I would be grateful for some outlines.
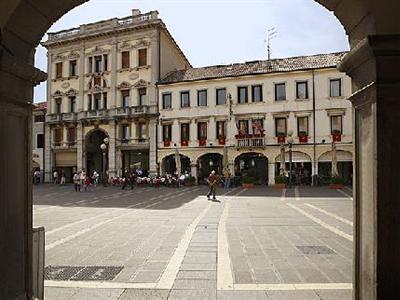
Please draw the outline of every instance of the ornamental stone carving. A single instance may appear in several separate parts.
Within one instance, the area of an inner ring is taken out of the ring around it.
[[[62,83],[61,87],[64,89],[68,89],[70,87],[70,83],[66,82]]]
[[[124,41],[124,43],[123,41],[119,47],[119,51],[128,51],[134,48],[134,46],[126,41]]]
[[[80,56],[80,54],[76,51],[71,51],[71,53],[66,57],[71,60],[74,59],[78,59]]]
[[[53,94],[53,98],[60,98],[64,96],[64,92],[63,94],[62,92],[58,90]]]
[[[52,57],[52,59],[54,62],[65,61],[67,59],[65,55],[59,54],[54,54]]]
[[[129,89],[133,86],[129,83],[124,81],[125,82],[122,82],[119,86],[118,84],[118,89],[122,90],[125,89]]]
[[[150,42],[146,40],[142,39],[140,40],[132,47],[137,48],[144,48],[149,46],[150,44]]]
[[[111,52],[110,51],[99,46],[95,46],[90,52],[88,52],[89,55],[93,55],[104,54]]]
[[[141,79],[132,86],[135,88],[147,88],[149,84],[149,83],[145,81],[142,79]]]
[[[68,97],[77,96],[79,92],[78,91],[74,89],[71,89],[69,90],[65,93]]]
[[[130,74],[128,78],[133,81],[134,80],[138,79],[139,78],[139,74],[137,73],[133,73],[131,74]]]

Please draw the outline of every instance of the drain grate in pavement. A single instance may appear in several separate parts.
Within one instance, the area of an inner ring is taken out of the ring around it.
[[[333,250],[325,246],[296,246],[303,254],[307,255],[311,255],[328,254],[336,254]]]
[[[45,280],[66,281],[72,280],[77,281],[111,281],[122,271],[123,267],[117,266],[46,266],[45,271]]]

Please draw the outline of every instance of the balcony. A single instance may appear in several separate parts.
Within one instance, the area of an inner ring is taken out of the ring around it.
[[[145,148],[149,147],[149,139],[147,138],[120,138],[122,139],[117,139],[117,146],[128,147],[132,147]]]
[[[130,108],[128,107],[120,107],[122,108],[117,108],[116,111],[116,116],[128,116],[130,113]]]
[[[50,114],[46,116],[46,122],[49,123],[56,123],[61,121],[62,119],[62,118],[61,114]]]
[[[247,134],[243,135],[236,135],[235,137],[237,141],[237,147],[262,147],[266,145],[265,142],[265,135],[263,134]]]
[[[75,113],[65,113],[61,115],[61,119],[64,121],[76,121],[77,117]]]
[[[115,109],[115,116],[120,117],[124,117],[131,116],[136,117],[134,116],[151,115],[157,115],[158,111],[157,110],[157,106],[134,106],[130,107],[120,107]]]
[[[104,118],[108,118],[109,114],[109,111],[107,110],[94,110],[90,111],[86,111],[84,117],[84,118],[89,119]]]
[[[71,149],[76,148],[77,144],[76,141],[70,141],[66,142],[53,142],[52,144],[52,148],[56,150],[59,149]]]

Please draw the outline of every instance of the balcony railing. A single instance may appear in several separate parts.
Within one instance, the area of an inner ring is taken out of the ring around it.
[[[149,139],[147,138],[120,138],[122,139],[117,139],[117,144],[123,146],[123,145],[128,146],[148,146],[149,144]]]
[[[69,141],[67,142],[53,142],[52,145],[54,149],[60,149],[71,148],[75,148],[77,145],[76,141]]]
[[[61,114],[50,114],[46,116],[46,122],[50,123],[53,122],[60,122],[61,120]]]
[[[115,113],[116,116],[136,116],[148,114],[157,114],[157,106],[134,106],[132,107],[124,107],[116,108]]]
[[[107,110],[93,110],[91,111],[86,111],[85,114],[85,118],[103,118],[108,117],[109,113],[109,111]]]
[[[76,114],[74,113],[63,113],[61,117],[63,121],[75,121],[76,119]]]
[[[235,137],[237,141],[237,147],[261,147],[265,146],[265,135],[263,134],[247,134],[245,135],[236,135]]]

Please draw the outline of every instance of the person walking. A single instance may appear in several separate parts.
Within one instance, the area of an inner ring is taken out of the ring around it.
[[[216,186],[218,182],[218,177],[216,174],[214,170],[210,173],[210,174],[207,179],[207,182],[209,187],[209,191],[207,195],[208,200],[210,200],[210,197],[213,196],[213,200],[216,200]]]
[[[224,170],[224,188],[226,189],[230,188],[231,174],[229,168],[226,167]]]
[[[64,185],[66,182],[66,178],[64,170],[63,172],[62,170],[61,175],[60,185]]]
[[[85,169],[83,169],[80,174],[79,181],[80,179],[80,191],[83,192],[85,184],[86,174],[84,170]]]
[[[54,170],[53,175],[53,183],[56,184],[58,183],[58,174],[57,170]]]
[[[76,171],[73,176],[73,180],[74,184],[75,192],[79,192],[80,190],[80,177],[78,173]]]

